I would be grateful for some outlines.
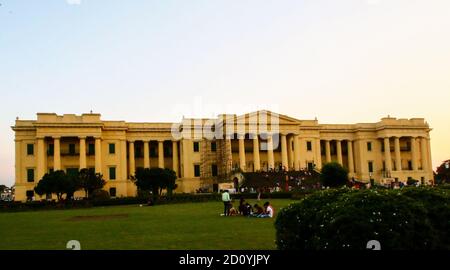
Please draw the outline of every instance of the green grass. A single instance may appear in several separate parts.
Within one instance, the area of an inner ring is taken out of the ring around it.
[[[220,249],[229,250],[243,249],[258,250],[275,249],[275,229],[273,224],[275,219],[265,219],[238,217],[223,217],[219,215],[223,210],[223,204],[219,202],[209,202],[205,203],[194,203],[163,205],[151,207],[127,206],[103,207],[85,209],[6,213],[0,213],[0,250],[10,249],[19,250],[28,249],[60,250],[64,249],[68,240],[80,240],[82,249],[129,250],[139,249],[162,250],[194,250],[199,249],[216,250]],[[277,212],[293,201],[287,200],[270,200]],[[96,220],[73,220],[80,216],[96,216],[119,215],[126,215],[108,218],[100,218]]]

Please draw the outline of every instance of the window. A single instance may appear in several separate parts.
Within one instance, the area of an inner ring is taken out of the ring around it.
[[[216,142],[211,142],[211,150],[212,152],[216,152],[217,150],[217,146]]]
[[[27,144],[27,155],[34,155],[34,144]]]
[[[69,144],[69,155],[75,155],[75,144]]]
[[[88,155],[95,155],[95,144],[91,143],[89,144],[88,145]]]
[[[49,173],[53,173],[54,172],[54,168],[50,168],[49,171]]]
[[[212,170],[212,176],[214,177],[218,175],[218,168],[216,164],[213,164],[211,168]]]
[[[372,142],[367,142],[367,151],[371,152],[372,150]]]
[[[199,142],[194,142],[193,145],[194,152],[199,152]]]
[[[312,142],[311,141],[307,141],[307,151],[312,151]]]
[[[314,169],[314,163],[312,162],[308,162],[307,166],[309,171],[315,170]]]
[[[54,144],[50,144],[48,145],[48,149],[47,153],[49,156],[53,156],[54,154]]]
[[[413,170],[412,166],[412,162],[410,159],[408,162],[408,170]]]
[[[115,154],[115,144],[114,143],[110,143],[109,146],[109,154]]]
[[[196,177],[200,177],[200,165],[194,165],[194,176]]]
[[[34,169],[27,169],[27,182],[34,182],[35,178],[34,180]]]
[[[116,180],[116,167],[110,167],[109,170],[109,179],[112,180]]]
[[[372,161],[369,161],[368,164],[369,173],[373,173],[374,172],[373,163]]]
[[[116,188],[110,188],[109,191],[111,197],[116,197]]]

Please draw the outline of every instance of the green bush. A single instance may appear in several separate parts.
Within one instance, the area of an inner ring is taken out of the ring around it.
[[[448,193],[428,188],[410,188],[399,190],[351,190],[347,188],[317,192],[307,197],[299,203],[290,206],[281,210],[277,217],[275,224],[277,231],[277,247],[282,250],[309,250],[366,249],[367,241],[376,240],[381,243],[382,249],[389,250],[433,249],[450,249],[449,238],[450,207]]]
[[[328,187],[341,187],[347,184],[348,180],[348,170],[338,163],[336,162],[329,162],[331,163],[327,163],[323,166],[321,171],[320,180],[323,186]]]
[[[92,191],[92,201],[103,201],[108,200],[110,199],[110,195],[108,191],[100,189],[99,189]]]

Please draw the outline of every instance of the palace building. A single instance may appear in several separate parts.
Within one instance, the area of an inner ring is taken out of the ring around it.
[[[320,170],[324,163],[335,161],[348,169],[350,176],[362,182],[406,181],[410,179],[417,179],[423,184],[429,184],[433,177],[430,146],[430,128],[423,118],[399,119],[388,117],[374,123],[342,124],[322,124],[315,120],[301,120],[268,111],[260,111],[243,115],[220,115],[215,119],[184,119],[179,123],[130,123],[122,121],[103,121],[100,114],[84,114],[80,116],[70,114],[38,113],[36,120],[17,120],[12,128],[15,133],[15,200],[24,201],[28,198],[43,199],[33,193],[34,187],[47,172],[62,170],[70,173],[86,167],[102,174],[107,183],[104,188],[114,197],[136,196],[137,190],[131,179],[137,168],[161,167],[173,169],[179,177],[177,192],[194,192],[201,187],[212,190],[213,185],[222,181],[238,168],[245,172],[251,172],[284,169],[297,171],[301,169]]]

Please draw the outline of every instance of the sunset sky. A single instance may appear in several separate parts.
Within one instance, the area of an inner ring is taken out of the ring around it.
[[[272,0],[158,0],[135,0],[123,1],[101,0],[0,0],[0,89],[2,105],[0,109],[0,184],[12,185],[14,181],[14,134],[11,128],[15,119],[36,119],[36,112],[77,113],[93,112],[101,113],[104,120],[120,120],[146,122],[180,121],[183,116],[213,117],[220,113],[245,113],[258,108],[265,108],[300,119],[318,119],[320,123],[346,123],[375,122],[388,115],[400,118],[424,117],[433,129],[431,136],[433,167],[437,166],[450,155],[450,1],[446,0]]]

